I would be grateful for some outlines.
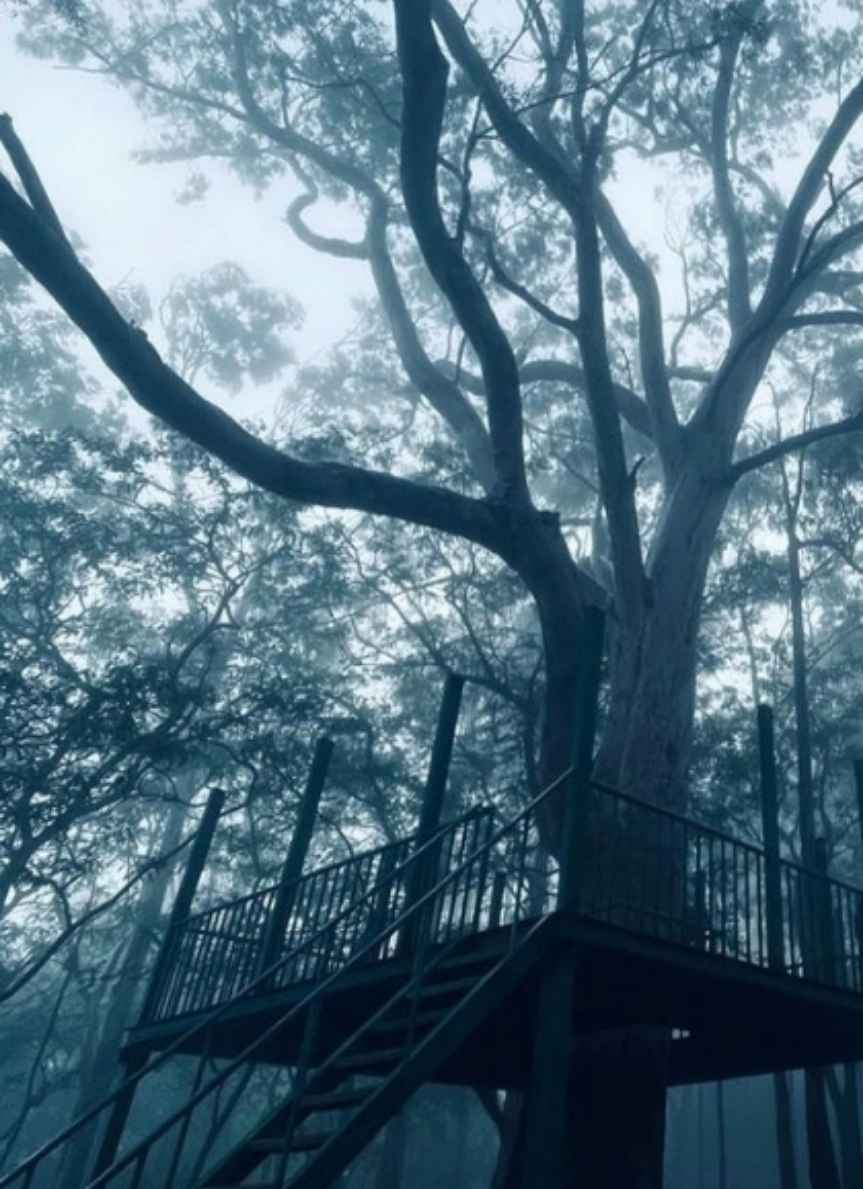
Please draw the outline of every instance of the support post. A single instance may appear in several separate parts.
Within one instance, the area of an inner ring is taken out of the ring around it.
[[[314,831],[320,801],[334,747],[334,741],[325,735],[318,739],[301,801],[296,825],[281,872],[277,893],[265,930],[257,970],[261,974],[276,962],[280,954],[295,899],[297,882],[302,874],[304,863]]]
[[[163,985],[173,962],[176,943],[189,914],[206,861],[226,795],[224,790],[215,787],[210,793],[172,908],[167,929],[158,954],[138,1021],[139,1027],[149,1021],[154,1014]],[[124,1064],[122,1077],[127,1084],[115,1100],[104,1130],[90,1178],[94,1178],[106,1170],[114,1161],[133,1103],[138,1083],[128,1081],[143,1069],[148,1057],[148,1051],[136,1050]]]
[[[778,807],[778,794],[776,773],[773,711],[769,705],[762,704],[757,707],[758,738],[760,770],[762,826],[765,856],[765,903],[768,964],[772,970],[784,970],[784,935],[782,915],[781,878],[779,842]]]
[[[415,846],[418,851],[432,838],[439,826],[446,790],[447,782],[465,677],[451,672],[446,677],[422,804]],[[436,882],[438,859],[437,847],[430,847],[425,856],[412,866],[408,879],[404,911],[410,910]],[[406,923],[398,949],[400,953],[408,953],[416,948],[420,935],[417,921],[413,919]]]
[[[817,940],[818,952],[816,968],[820,977],[830,983],[836,983],[836,953],[832,907],[828,879],[828,860],[827,843],[825,837],[815,837],[814,853],[816,870],[820,878],[817,885]]]
[[[569,1084],[572,1068],[573,1015],[576,959],[573,954],[557,953],[549,956],[540,986],[533,1032],[534,1044],[527,1092],[524,1104],[523,1141],[519,1151],[521,1174],[518,1184],[522,1189],[558,1189],[566,1183],[567,1154],[567,1137],[570,1126],[569,1111]]]
[[[853,759],[853,770],[858,811],[858,824],[861,836],[861,843],[863,843],[863,757],[857,757]]]
[[[587,821],[588,787],[593,765],[604,636],[604,613],[599,607],[589,607],[586,611],[581,636],[581,667],[576,689],[575,722],[572,759],[572,773],[567,785],[561,851],[561,862],[558,910],[577,911]]]

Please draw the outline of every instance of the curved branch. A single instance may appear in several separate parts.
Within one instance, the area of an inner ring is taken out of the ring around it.
[[[572,334],[577,335],[579,328],[579,320],[559,313],[533,294],[524,286],[511,277],[503,267],[495,253],[491,234],[484,229],[472,228],[475,234],[484,242],[486,255],[493,277],[498,284],[520,300],[551,324]]]
[[[449,303],[478,357],[486,386],[489,430],[496,469],[507,493],[519,503],[529,502],[523,451],[523,428],[517,364],[512,347],[488,300],[457,243],[447,232],[437,196],[438,152],[445,108],[448,67],[432,29],[430,0],[395,0],[397,50],[402,73],[403,97],[401,152],[401,185],[408,216],[427,268]]]
[[[467,453],[476,475],[488,495],[494,493],[500,484],[489,436],[482,420],[454,380],[448,377],[432,362],[422,345],[414,321],[409,312],[387,245],[387,205],[376,200],[372,205],[366,240],[373,276],[381,303],[390,325],[399,357],[410,380],[451,428]]]
[[[339,255],[369,259],[379,295],[392,329],[401,361],[411,380],[452,429],[468,454],[479,482],[489,494],[496,489],[498,477],[487,433],[481,420],[457,387],[438,375],[423,349],[404,300],[386,244],[387,197],[380,185],[361,169],[329,152],[293,129],[275,124],[256,101],[249,79],[243,40],[226,0],[217,0],[222,19],[231,39],[235,82],[249,122],[261,132],[296,155],[312,162],[365,197],[372,206],[366,238],[362,247],[316,235],[298,218],[308,204],[306,195],[292,203],[286,217],[290,220],[293,208],[293,230],[309,245]],[[294,168],[312,193],[316,194],[314,183],[294,161]]]
[[[317,201],[318,196],[316,188],[292,200],[285,213],[285,221],[299,240],[316,251],[340,258],[366,261],[370,257],[366,241],[355,242],[336,237],[323,236],[309,228],[303,219],[303,213]]]
[[[204,398],[163,362],[142,331],[128,324],[89,272],[16,192],[8,180],[0,175],[0,238],[27,271],[43,285],[92,343],[104,362],[143,408],[218,458],[250,482],[284,498],[327,507],[350,508],[431,527],[475,541],[510,562],[510,542],[493,506],[437,486],[426,485],[356,466],[327,463],[313,464],[294,458],[253,435],[230,416]]]

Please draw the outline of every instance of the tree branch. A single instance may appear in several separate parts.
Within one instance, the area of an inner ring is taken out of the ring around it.
[[[863,409],[861,411],[838,422],[816,427],[784,439],[756,453],[738,461],[729,468],[724,477],[724,482],[732,486],[744,475],[769,463],[821,440],[850,433],[863,431]]]
[[[317,190],[315,189],[300,195],[291,202],[285,213],[285,221],[299,240],[316,251],[339,258],[367,261],[369,257],[368,247],[365,240],[357,242],[322,235],[309,228],[303,219],[303,213],[317,201]]]
[[[732,332],[739,331],[751,315],[747,244],[742,222],[737,211],[729,174],[727,147],[729,107],[736,63],[743,35],[743,26],[739,23],[733,34],[721,43],[718,77],[713,96],[711,123],[711,150],[710,154],[714,193],[720,222],[727,245],[729,264],[728,291],[728,313]]]
[[[476,476],[488,495],[492,495],[500,485],[491,444],[485,425],[454,379],[446,376],[431,360],[423,347],[403,294],[387,244],[387,207],[384,201],[372,202],[366,241],[377,291],[391,329],[400,360],[410,380],[451,428],[468,455]]]
[[[73,936],[84,927],[123,899],[130,889],[142,880],[148,873],[161,867],[168,863],[194,840],[195,833],[193,832],[168,852],[148,861],[110,897],[69,924],[24,971],[13,977],[12,981],[0,990],[0,1004],[10,999],[36,976],[36,975],[65,944]]]
[[[326,507],[351,508],[439,529],[474,540],[510,562],[509,541],[496,510],[489,504],[443,489],[355,466],[327,463],[309,464],[285,453],[258,438],[202,396],[166,365],[142,332],[128,324],[89,272],[16,192],[8,180],[0,175],[0,237],[22,266],[42,284],[89,339],[105,363],[143,408],[218,458],[255,485],[285,498]]]
[[[582,390],[586,387],[585,373],[580,366],[562,359],[529,360],[520,366],[520,375],[522,387],[538,382],[545,381],[561,383]],[[615,382],[614,389],[618,409],[621,415],[634,430],[650,440],[653,432],[649,411],[643,399],[631,389]],[[461,385],[469,391],[484,395],[484,385],[481,377],[459,369],[458,374]],[[438,369],[451,368],[455,374],[455,365],[444,361],[438,364]]]
[[[58,215],[24,146],[14,129],[11,117],[8,113],[1,113],[0,118],[0,141],[6,150],[21,183],[34,211],[61,240],[68,245],[68,241]]]
[[[523,429],[517,363],[511,345],[456,241],[447,233],[437,195],[438,152],[446,100],[448,66],[432,29],[430,0],[395,0],[397,50],[403,79],[403,104],[401,150],[401,184],[408,216],[426,265],[451,307],[478,357],[486,386],[489,430],[496,469],[506,492],[519,503],[529,503],[523,451]]]
[[[862,78],[843,100],[806,166],[787,209],[777,236],[765,290],[759,305],[759,311],[769,311],[779,302],[783,302],[796,265],[806,219],[818,196],[824,177],[832,162],[863,110],[863,80]]]
[[[579,169],[544,145],[521,121],[505,99],[492,72],[467,35],[461,19],[449,0],[432,0],[435,21],[451,54],[479,92],[493,125],[504,144],[523,165],[535,173],[571,219],[575,234],[579,305],[578,336],[586,378],[586,394],[596,440],[601,492],[609,524],[620,612],[634,625],[643,613],[645,588],[643,563],[633,487],[628,473],[609,360],[604,316],[601,255],[597,227],[596,159],[588,146]],[[576,14],[574,35],[577,49],[579,19]]]
[[[636,298],[639,312],[639,355],[646,399],[653,427],[652,435],[659,451],[667,479],[672,479],[682,463],[683,439],[673,402],[666,363],[660,292],[653,271],[633,245],[610,202],[602,193],[597,198],[598,222],[604,238],[615,260],[628,279]]]

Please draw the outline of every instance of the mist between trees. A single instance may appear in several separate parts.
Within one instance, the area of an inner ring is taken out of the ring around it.
[[[89,260],[12,92],[0,128],[0,311],[2,499],[0,522],[0,1025],[5,1055],[0,1156],[7,1168],[106,1088],[167,908],[180,849],[214,783],[230,794],[202,902],[254,890],[275,878],[316,735],[332,730],[339,746],[312,858],[318,863],[412,829],[442,674],[461,671],[469,683],[446,812],[489,801],[511,813],[569,763],[583,612],[601,604],[610,627],[597,772],[608,783],[757,841],[760,832],[754,705],[771,701],[778,717],[783,852],[810,865],[816,835],[825,839],[833,874],[863,879],[850,756],[860,747],[861,309],[863,46],[858,6],[775,3],[452,3],[448,0],[218,4],[8,4],[22,53],[102,76],[132,98],[144,121],[144,143],[129,144],[147,175],[182,161],[190,171],[180,200],[206,213],[228,169],[249,193],[235,218],[260,237],[255,194],[280,202],[285,222],[265,231],[288,262],[291,240],[366,277],[354,327],[328,354],[301,368],[303,277],[288,265],[279,292],[226,261],[150,293],[130,282],[108,291],[124,260]],[[665,1183],[829,1188],[863,1183],[855,1068],[672,1095]],[[506,1184],[498,1136],[518,1129],[518,1102],[441,1093],[421,1099],[378,1141],[350,1185]],[[256,384],[279,393],[278,416],[252,420]],[[548,849],[560,846],[560,806],[543,824]],[[112,378],[91,371],[82,344],[92,345]],[[449,1137],[426,1157],[425,1133]],[[153,417],[143,431],[128,398]]]

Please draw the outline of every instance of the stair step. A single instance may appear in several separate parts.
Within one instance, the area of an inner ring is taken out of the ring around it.
[[[336,1068],[343,1069],[372,1065],[391,1064],[398,1064],[405,1056],[404,1048],[369,1050],[342,1057],[335,1064]]]
[[[341,1090],[325,1093],[307,1095],[302,1098],[301,1106],[307,1110],[324,1112],[345,1109],[352,1106],[358,1105],[366,1099],[371,1091],[371,1086],[359,1089],[349,1090]]]
[[[292,1153],[317,1149],[329,1140],[336,1133],[332,1130],[315,1132],[298,1133],[293,1136],[288,1152]],[[284,1139],[276,1137],[254,1140],[248,1145],[251,1151],[272,1155],[281,1155],[285,1150]]]
[[[429,998],[469,989],[475,985],[478,980],[474,978],[465,978],[446,981],[438,981],[434,983],[423,985],[420,989],[420,998]]]
[[[372,1026],[370,1032],[396,1032],[405,1030],[413,1026],[422,1028],[438,1023],[443,1017],[444,1013],[440,1011],[431,1011],[433,1012],[418,1013],[413,1021],[409,1015],[404,1015],[388,1022],[380,1022]]]

